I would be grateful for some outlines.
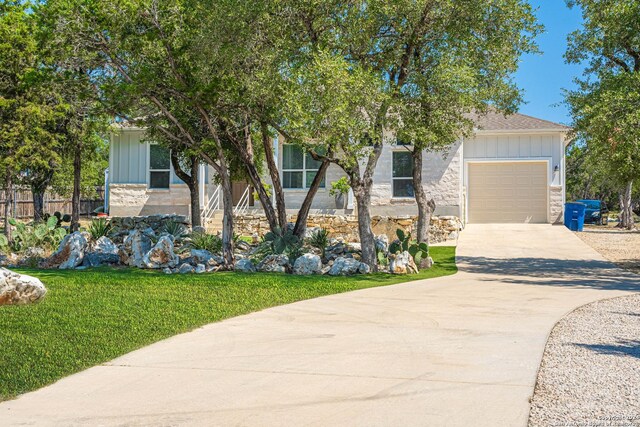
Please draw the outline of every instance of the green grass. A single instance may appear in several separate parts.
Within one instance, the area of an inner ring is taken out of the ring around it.
[[[129,269],[101,269],[81,271],[18,270],[40,278],[48,288],[48,294],[41,303],[29,306],[12,306],[0,307],[0,401],[51,383],[63,377],[109,360],[162,339],[217,321],[270,307],[316,297],[371,287],[388,285],[406,281],[450,275],[456,272],[454,248],[435,247],[430,250],[436,264],[433,268],[412,276],[394,276],[387,274],[346,277],[315,276],[305,277],[291,275],[219,273],[204,275],[167,275],[157,272]]]

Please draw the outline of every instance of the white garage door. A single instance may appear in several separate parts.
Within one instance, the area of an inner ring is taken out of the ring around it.
[[[468,167],[468,188],[469,210],[468,218],[470,223],[546,223],[548,207],[547,196],[547,162],[514,162],[512,163],[470,163]]]

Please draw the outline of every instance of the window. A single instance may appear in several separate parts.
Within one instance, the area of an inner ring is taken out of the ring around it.
[[[392,167],[393,197],[404,198],[414,197],[414,190],[412,177],[413,167],[413,160],[410,152],[406,151],[398,151],[393,152]]]
[[[322,162],[314,160],[309,153],[304,153],[301,147],[286,143],[283,147],[283,188],[288,189],[305,189],[310,187],[316,174]],[[325,177],[323,177],[320,187],[325,189]]]
[[[149,188],[154,189],[169,189],[170,183],[170,151],[168,148],[155,144],[151,144],[149,154]]]

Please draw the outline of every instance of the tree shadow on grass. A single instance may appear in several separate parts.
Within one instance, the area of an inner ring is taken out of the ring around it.
[[[488,276],[479,280],[494,281],[500,281],[506,283],[544,286],[571,287],[613,290],[619,290],[640,291],[640,275],[618,268],[613,264],[607,261],[595,260],[578,260],[551,258],[536,258],[532,257],[506,258],[470,257],[458,257],[458,267],[461,272],[471,273]]]
[[[613,344],[590,344],[572,343],[572,345],[590,350],[605,355],[628,356],[640,359],[640,340],[619,340]]]

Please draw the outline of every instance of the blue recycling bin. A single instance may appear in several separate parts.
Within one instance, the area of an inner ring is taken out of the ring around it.
[[[580,232],[583,231],[584,225],[585,215],[586,209],[586,205],[582,203],[573,202],[565,204],[565,208],[564,225],[572,231],[576,231]]]

